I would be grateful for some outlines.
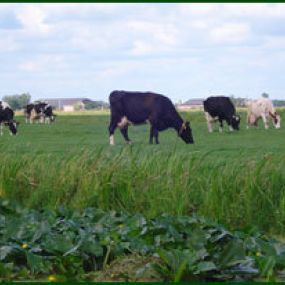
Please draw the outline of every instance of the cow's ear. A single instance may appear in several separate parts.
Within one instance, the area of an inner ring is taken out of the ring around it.
[[[186,127],[190,127],[190,122],[188,121],[185,122]]]

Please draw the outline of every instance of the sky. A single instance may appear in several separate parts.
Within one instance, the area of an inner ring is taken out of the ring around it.
[[[32,4],[0,3],[0,96],[19,94],[29,92],[34,100],[48,98],[60,98],[81,97],[107,101],[112,90],[151,91],[166,95],[175,103],[193,98],[205,98],[211,95],[232,95],[236,97],[257,98],[265,91],[273,99],[285,99],[285,3],[276,4],[250,3],[201,4],[193,3],[151,3],[147,4],[139,3],[128,4],[124,3]]]

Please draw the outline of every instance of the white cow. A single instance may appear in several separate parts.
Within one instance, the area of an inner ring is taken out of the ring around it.
[[[268,123],[271,118],[273,124],[276,129],[280,129],[281,117],[276,112],[272,102],[270,99],[266,98],[262,98],[252,101],[248,104],[247,119],[247,128],[254,125],[257,126],[257,122],[261,117],[264,123],[265,129],[268,129],[269,127]]]

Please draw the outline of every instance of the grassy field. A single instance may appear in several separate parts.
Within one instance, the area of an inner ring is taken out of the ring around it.
[[[231,133],[227,130],[221,134],[216,130],[212,135],[208,133],[204,116],[201,112],[182,113],[182,117],[191,121],[195,145],[187,145],[171,130],[160,133],[160,145],[148,145],[149,129],[147,125],[130,128],[130,137],[133,141],[133,146],[125,145],[119,131],[115,135],[116,146],[108,146],[108,129],[109,115],[105,113],[91,113],[85,114],[59,115],[56,123],[51,125],[25,124],[22,116],[16,118],[21,122],[17,137],[10,137],[7,130],[0,140],[1,163],[0,168],[0,193],[2,197],[18,201],[24,206],[41,209],[43,207],[54,208],[61,205],[77,209],[93,206],[108,210],[125,210],[131,213],[139,212],[148,217],[154,217],[162,213],[177,215],[196,213],[209,217],[234,229],[241,229],[247,227],[256,227],[269,233],[285,235],[285,128],[264,130],[261,123],[257,129],[246,130],[244,112],[240,131]],[[285,121],[284,110],[282,116]]]

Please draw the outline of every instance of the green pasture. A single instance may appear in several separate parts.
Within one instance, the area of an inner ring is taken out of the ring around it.
[[[285,229],[285,128],[264,130],[261,121],[258,128],[245,130],[245,113],[242,113],[241,131],[230,133],[226,125],[224,133],[218,133],[218,125],[214,133],[208,134],[205,118],[202,112],[192,112],[182,113],[183,118],[191,122],[195,144],[187,145],[177,136],[174,130],[168,130],[160,133],[160,145],[148,145],[149,125],[130,127],[129,131],[133,144],[126,146],[118,129],[115,135],[116,146],[109,146],[108,132],[109,114],[102,112],[98,113],[90,112],[86,114],[79,113],[66,115],[59,114],[56,123],[50,125],[32,124],[25,124],[23,116],[18,115],[16,120],[20,121],[18,136],[11,137],[6,129],[4,135],[0,139],[0,193],[1,197],[18,201],[25,207],[38,208],[55,208],[61,205],[76,209],[80,209],[92,206],[107,210],[126,211],[131,214],[139,212],[150,218],[163,213],[174,215],[182,215],[196,213],[203,215],[226,225],[232,229],[239,229],[255,227],[269,233],[284,235]],[[280,113],[285,121],[285,112]]]

